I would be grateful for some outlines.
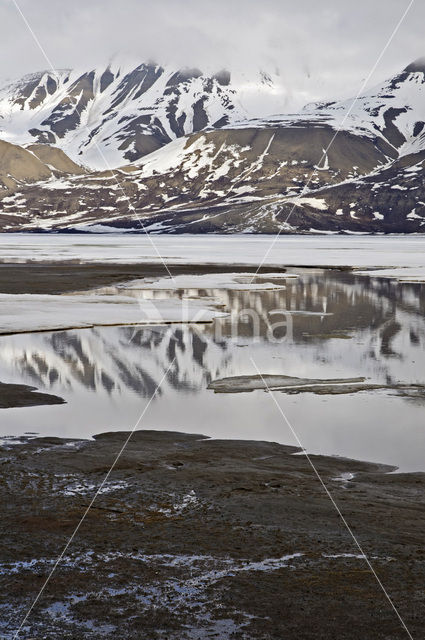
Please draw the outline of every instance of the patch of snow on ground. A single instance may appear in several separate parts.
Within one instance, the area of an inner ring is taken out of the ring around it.
[[[294,203],[301,206],[304,204],[312,207],[319,210],[328,210],[328,206],[324,198],[308,197],[300,197],[293,200]]]
[[[413,208],[410,213],[405,216],[409,219],[422,219],[422,216],[418,215],[415,208]]]

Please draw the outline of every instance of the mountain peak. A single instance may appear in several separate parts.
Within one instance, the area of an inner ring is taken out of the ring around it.
[[[412,73],[421,72],[425,74],[425,57],[422,57],[417,59],[407,66],[404,70],[407,73]]]

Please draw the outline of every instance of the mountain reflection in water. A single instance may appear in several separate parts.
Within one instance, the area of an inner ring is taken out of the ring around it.
[[[206,325],[177,325],[99,328],[6,336],[0,338],[0,381],[27,383],[65,398],[67,405],[2,411],[2,432],[6,434],[30,431],[58,435],[91,436],[94,432],[131,428],[169,366],[173,364],[149,410],[145,427],[175,429],[223,437],[245,437],[277,440],[289,443],[293,440],[285,431],[275,407],[264,392],[221,396],[207,390],[208,383],[215,378],[254,373],[251,356],[262,372],[317,378],[364,376],[374,383],[425,383],[425,286],[360,276],[348,272],[310,271],[293,278],[273,281],[286,288],[242,291],[230,290],[142,291],[143,298],[195,296],[215,297],[231,314]],[[418,468],[419,455],[413,452],[410,458],[394,445],[382,448],[382,437],[412,437],[409,447],[423,447],[421,413],[424,400],[396,397],[387,391],[342,397],[302,395],[278,398],[304,432],[304,444],[313,451],[391,462],[410,468]],[[277,340],[270,341],[270,327],[277,317],[279,324],[273,335]],[[361,443],[361,433],[367,433],[369,440]],[[354,428],[359,431],[355,443],[352,432]]]

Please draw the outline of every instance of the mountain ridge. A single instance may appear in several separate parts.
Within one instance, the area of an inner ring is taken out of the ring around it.
[[[0,114],[5,112],[5,101],[13,113],[15,139],[32,141],[25,148],[37,148],[51,174],[25,181],[19,175],[13,184],[4,185],[0,226],[3,231],[23,230],[100,229],[106,227],[139,231],[142,226],[152,233],[209,232],[384,232],[422,232],[425,221],[424,164],[425,156],[425,63],[419,59],[384,83],[364,92],[356,101],[344,100],[307,105],[299,114],[246,116],[242,100],[226,71],[207,78],[198,69],[172,70],[145,63],[123,74],[114,71],[70,76],[64,70],[60,85],[49,82],[49,76],[32,76],[32,84],[25,81],[17,88],[0,91]],[[119,160],[123,152],[134,153],[136,158],[111,171],[84,170],[74,163],[75,149],[92,147],[96,137],[108,142]],[[63,154],[52,171],[53,151],[60,147],[34,140],[41,132],[56,136],[62,146],[70,145],[70,158]],[[45,116],[42,130],[16,129],[20,117],[25,125],[25,107]],[[275,89],[272,76],[261,76],[262,99]],[[82,137],[84,117],[89,125],[89,134]],[[55,107],[51,109],[51,96],[55,97]],[[62,88],[68,81],[71,91]]]
[[[0,135],[9,142],[25,145],[34,142],[52,144],[60,147],[75,161],[94,170],[113,168],[138,159],[179,137],[204,129],[208,126],[218,128],[229,122],[249,116],[249,110],[243,102],[243,91],[233,88],[230,71],[221,70],[207,76],[199,69],[164,67],[152,62],[137,65],[116,63],[83,72],[64,69],[56,72],[46,71],[30,74],[0,90]],[[273,82],[271,76],[259,70],[254,83],[258,92],[267,95]]]

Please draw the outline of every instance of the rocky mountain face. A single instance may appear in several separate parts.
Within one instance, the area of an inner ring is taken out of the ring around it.
[[[17,142],[16,153],[28,154],[44,166],[44,173],[28,164],[28,176],[18,172],[10,183],[11,170],[0,174],[3,183],[0,224],[3,231],[113,228],[157,232],[301,232],[322,231],[345,232],[422,232],[425,221],[424,166],[425,156],[425,61],[417,61],[389,81],[359,97],[353,105],[353,100],[307,105],[299,114],[268,116],[267,100],[272,79],[262,73],[259,82],[263,114],[257,118],[247,117],[244,103],[229,73],[223,72],[209,78],[194,70],[171,72],[154,65],[141,65],[126,74],[109,69],[73,79],[71,72],[62,72],[55,85],[51,74],[4,89],[0,101],[2,137]],[[81,156],[87,165],[98,148],[105,149],[109,159],[124,160],[116,170],[83,170],[73,160]],[[27,111],[34,110],[38,125],[28,129]],[[62,150],[67,149],[72,160]]]
[[[53,145],[62,149],[76,162],[92,169],[110,169],[139,159],[178,138],[209,127],[218,128],[250,115],[245,79],[238,78],[236,87],[228,71],[220,71],[212,75],[204,75],[200,69],[183,69],[167,68],[151,63],[137,65],[117,61],[106,66],[81,73],[73,70],[46,71],[29,75],[0,91],[0,133],[2,139],[24,146],[35,142]],[[269,98],[273,81],[269,75],[261,72],[249,81],[260,98],[262,116],[271,112],[273,103]]]

